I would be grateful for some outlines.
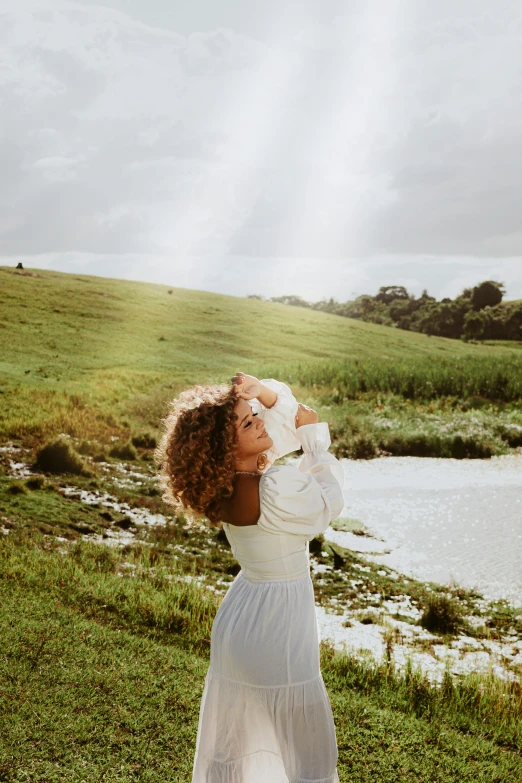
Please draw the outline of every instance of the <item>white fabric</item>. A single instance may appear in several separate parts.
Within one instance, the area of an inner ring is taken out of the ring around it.
[[[271,408],[267,408],[256,398],[248,401],[253,412],[258,414],[265,422],[265,427],[273,441],[273,446],[265,452],[270,466],[278,458],[301,448],[301,444],[298,438],[295,423],[295,419],[298,409],[298,403],[289,387],[282,382],[270,378],[264,379],[260,382],[277,394],[277,400]]]
[[[342,465],[326,450],[331,443],[326,422],[293,429],[289,416],[295,415],[291,391],[282,383],[285,401],[269,416],[270,409],[259,410],[279,456],[302,445],[305,452],[299,467],[284,465],[269,467],[259,480],[260,516],[257,525],[244,527],[223,524],[234,553],[242,568],[222,601],[212,628],[210,664],[201,704],[193,783],[338,783],[335,729],[331,709],[320,671],[318,634],[312,581],[309,568],[308,541],[326,529],[331,520],[343,510]]]
[[[331,483],[330,470],[333,475],[342,489],[344,485],[344,472],[342,464],[332,454],[328,452],[331,442],[328,424],[324,421],[316,424],[302,426],[298,428],[297,435],[305,455],[298,466],[301,471],[312,474],[317,478],[319,472],[323,473],[321,483],[325,485]],[[322,470],[326,464],[329,470]],[[338,513],[342,512],[342,506]]]

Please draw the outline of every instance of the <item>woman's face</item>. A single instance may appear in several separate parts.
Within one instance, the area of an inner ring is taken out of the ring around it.
[[[236,424],[239,450],[239,454],[242,458],[261,453],[270,448],[274,443],[266,431],[263,420],[256,414],[253,413],[251,407],[247,401],[241,398],[237,402],[235,410],[239,418]]]

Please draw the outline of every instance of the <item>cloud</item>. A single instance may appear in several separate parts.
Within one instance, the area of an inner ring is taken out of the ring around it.
[[[199,0],[192,11],[166,3],[112,2],[131,13],[95,3],[20,0],[16,5],[0,0],[3,12],[0,38],[5,63],[0,75],[2,126],[0,138],[0,244],[6,257],[76,252],[113,258],[127,253],[130,270],[135,268],[133,258],[178,259],[190,269],[189,259],[214,258],[205,281],[237,273],[234,259],[269,259],[272,272],[286,265],[285,280],[304,269],[309,276],[302,292],[323,289],[316,269],[322,258],[333,276],[346,273],[346,286],[372,284],[371,259],[389,257],[399,276],[412,282],[431,275],[429,258],[478,258],[491,265],[503,257],[514,275],[522,238],[518,212],[522,194],[522,8],[503,0],[492,6],[484,0],[443,2],[338,3],[264,3],[263,12],[247,20],[242,4],[228,0],[221,7],[227,26],[205,29],[205,19],[215,25],[216,9]],[[412,275],[409,256],[415,256],[422,273]],[[172,25],[153,26],[169,17]]]
[[[72,249],[103,252],[140,250],[144,241],[149,251],[163,249],[194,255],[209,248],[224,247],[244,218],[245,204],[240,192],[243,173],[253,166],[252,129],[259,140],[263,132],[263,106],[258,99],[274,90],[265,76],[276,76],[291,68],[292,57],[272,52],[264,45],[228,30],[180,35],[151,28],[115,10],[55,2],[42,9],[9,11],[2,41],[7,67],[1,85],[7,119],[1,141],[0,156],[11,161],[0,195],[4,211],[2,241],[4,252],[36,253]],[[250,95],[251,78],[259,89]],[[12,201],[13,187],[19,196]],[[257,131],[251,124],[257,118]]]

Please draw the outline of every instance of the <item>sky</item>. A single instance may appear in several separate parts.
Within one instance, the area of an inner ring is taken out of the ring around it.
[[[333,296],[342,302],[385,285],[405,285],[411,293],[451,297],[487,278],[505,283],[507,299],[522,298],[522,4],[508,0],[265,0],[190,0],[119,0],[64,2],[57,0],[0,0],[0,263],[149,281],[238,295],[299,295],[311,301]]]

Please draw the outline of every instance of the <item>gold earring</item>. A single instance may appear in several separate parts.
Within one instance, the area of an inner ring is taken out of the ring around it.
[[[263,453],[258,455],[257,460],[257,466],[258,470],[263,471],[266,467],[268,463],[268,459],[266,455],[266,454]]]

